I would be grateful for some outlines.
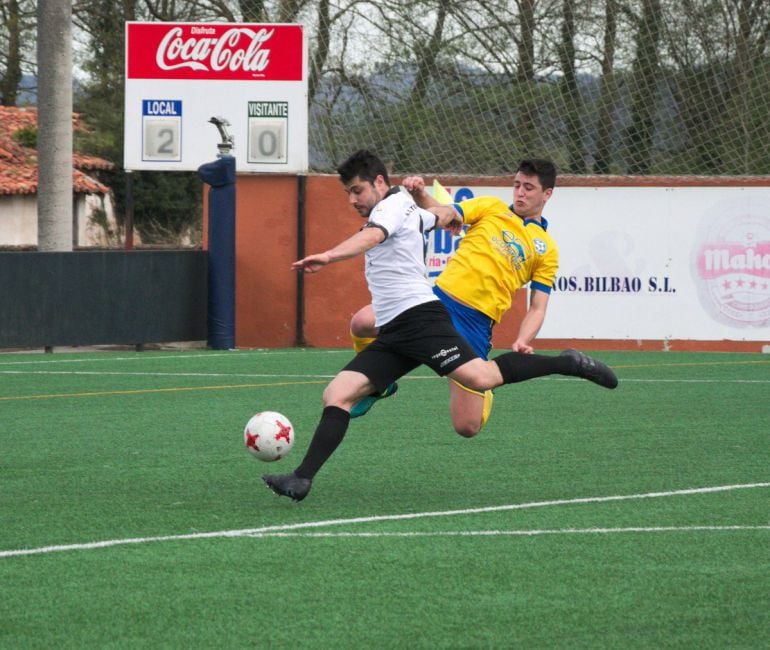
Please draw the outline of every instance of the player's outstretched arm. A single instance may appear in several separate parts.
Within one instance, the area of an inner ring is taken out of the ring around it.
[[[442,205],[425,190],[425,183],[423,178],[419,176],[408,176],[403,179],[401,184],[412,196],[418,206],[426,209]]]
[[[463,225],[463,218],[453,206],[449,205],[441,205],[429,208],[428,211],[436,215],[437,221],[436,226],[450,231],[453,235],[457,235],[461,232]]]
[[[531,345],[542,325],[545,319],[549,298],[549,294],[536,290],[532,290],[529,309],[522,320],[517,338],[512,345],[512,351],[528,354],[534,353],[534,349]]]
[[[291,264],[291,269],[308,273],[315,273],[328,264],[355,257],[367,251],[384,240],[385,234],[380,228],[372,227],[366,227],[326,252],[310,255]]]

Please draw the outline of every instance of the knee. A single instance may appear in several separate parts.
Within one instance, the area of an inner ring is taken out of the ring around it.
[[[328,406],[335,405],[335,399],[333,391],[331,391],[328,385],[324,390],[322,396],[322,402],[324,407]]]
[[[367,305],[354,314],[350,322],[350,332],[355,336],[363,338],[372,338],[376,336],[375,319],[373,310],[371,305]]]
[[[473,375],[466,380],[463,380],[462,384],[470,390],[482,393],[490,387],[490,382],[484,373]]]
[[[475,392],[482,393],[497,386],[501,383],[497,365],[492,361],[486,361],[479,359],[474,359],[461,366],[455,373],[451,373],[450,377],[468,389]]]
[[[471,438],[477,435],[482,428],[481,417],[475,417],[472,411],[471,412],[465,411],[467,412],[453,414],[452,423],[454,429],[457,434],[465,438]]]
[[[488,360],[483,362],[478,367],[478,371],[474,376],[471,382],[465,386],[481,393],[483,393],[497,387],[503,383],[499,368],[494,361]]]
[[[480,423],[467,422],[462,424],[455,424],[454,428],[457,434],[465,438],[471,438],[476,436],[479,432],[481,428]]]
[[[349,410],[354,402],[345,392],[330,384],[324,391],[322,397],[323,407],[334,406]]]

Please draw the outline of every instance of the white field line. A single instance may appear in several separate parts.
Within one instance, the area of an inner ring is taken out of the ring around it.
[[[647,533],[680,532],[691,532],[770,531],[770,525],[727,525],[723,526],[709,525],[699,526],[665,526],[609,528],[583,528],[516,530],[485,530],[441,531],[424,532],[418,531],[390,532],[275,532],[255,533],[247,536],[255,538],[289,538],[293,537],[314,538],[409,538],[432,537],[523,537],[551,535]]]
[[[657,378],[621,378],[619,380],[620,384],[631,383],[676,383],[707,384],[725,384],[734,383],[757,384],[765,384],[770,383],[770,379],[728,379],[724,378],[712,379],[703,379],[701,378],[693,379],[671,378],[673,379]],[[554,380],[563,381],[573,381],[578,378],[572,377],[553,377]],[[550,377],[546,377],[543,379],[550,379]]]
[[[122,376],[178,377],[225,378],[268,378],[329,379],[333,378],[334,374],[294,374],[272,373],[242,373],[178,372],[154,372],[148,371],[144,372],[108,371],[65,371],[43,370],[0,370],[0,375],[37,375],[56,376],[60,375],[75,376]]]
[[[258,349],[248,350],[233,350],[222,352],[194,353],[187,353],[181,354],[170,351],[155,352],[151,351],[138,353],[134,356],[127,357],[123,356],[109,356],[98,358],[94,358],[87,356],[76,358],[57,358],[57,354],[52,358],[37,359],[33,360],[0,361],[0,366],[73,364],[74,363],[96,363],[122,361],[153,361],[160,360],[164,361],[182,359],[210,359],[218,357],[229,357],[233,358],[240,357],[298,355],[316,354],[327,355],[346,351],[342,349],[315,349],[300,348],[287,350]],[[62,353],[60,357],[66,357],[69,353]],[[347,352],[352,355],[352,349]]]
[[[93,376],[122,376],[170,377],[232,378],[255,379],[289,378],[296,379],[331,379],[336,375],[330,374],[297,374],[275,373],[218,373],[196,372],[161,372],[145,371],[141,372],[125,371],[93,371],[33,370],[0,370],[0,375]],[[623,378],[620,383],[653,383],[704,384],[769,384],[770,380],[754,379],[701,379]],[[406,380],[418,380],[443,379],[436,375],[414,375],[402,377],[399,381]],[[547,381],[582,381],[575,377],[548,376],[537,379]]]
[[[399,521],[508,511],[556,506],[598,503],[703,494],[770,487],[770,482],[763,482],[687,489],[626,495],[617,495],[553,500],[455,510],[397,514],[314,521],[270,526],[256,528],[146,537],[115,539],[92,542],[0,551],[0,558],[45,554],[56,552],[88,550],[135,544],[145,544],[155,542],[264,536],[282,534],[292,531],[307,529],[391,521]],[[763,526],[739,527],[686,527],[678,530],[764,530],[770,528]],[[578,529],[589,531],[630,531],[634,529]],[[508,534],[532,534],[533,531],[509,531]],[[493,534],[493,532],[477,532],[476,534]],[[570,529],[566,529],[562,534],[570,533]],[[659,531],[668,530],[660,526]]]

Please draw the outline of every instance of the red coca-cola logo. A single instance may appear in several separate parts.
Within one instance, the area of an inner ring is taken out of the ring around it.
[[[299,81],[303,79],[303,46],[302,27],[298,25],[220,24],[127,23],[126,39],[127,79],[181,79]]]

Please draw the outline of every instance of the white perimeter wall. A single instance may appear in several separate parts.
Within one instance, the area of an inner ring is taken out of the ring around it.
[[[560,268],[547,317],[538,339],[682,339],[701,340],[770,341],[770,187],[557,187],[545,210],[551,233],[560,249]],[[511,202],[512,189],[501,187],[449,187],[453,198],[493,194]],[[428,248],[428,269],[436,274],[447,260],[446,242],[437,242],[433,235]]]

